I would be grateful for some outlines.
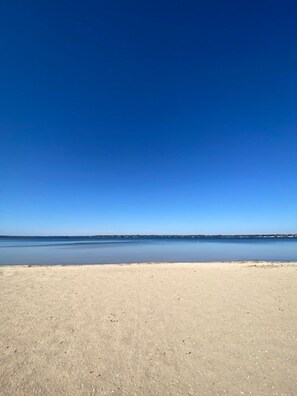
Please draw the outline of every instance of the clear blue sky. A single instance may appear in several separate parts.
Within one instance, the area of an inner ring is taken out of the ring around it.
[[[0,8],[0,43],[1,49],[0,76],[1,194],[0,233],[25,235],[125,233],[250,233],[297,232],[297,1],[109,1],[3,1]]]

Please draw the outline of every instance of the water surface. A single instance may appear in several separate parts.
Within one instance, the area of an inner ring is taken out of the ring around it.
[[[281,261],[297,261],[297,238],[281,238],[277,239],[263,238],[242,239],[234,238],[200,238],[171,238],[167,239],[161,238],[108,238],[86,237],[32,237],[28,238],[6,237],[0,237],[0,265],[47,264],[99,264],[147,262],[198,262],[248,260]]]

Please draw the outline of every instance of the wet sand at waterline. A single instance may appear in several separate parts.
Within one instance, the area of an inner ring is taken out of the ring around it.
[[[296,395],[297,389],[297,263],[247,263],[159,264],[29,267],[0,267],[0,395],[93,395],[279,395]]]

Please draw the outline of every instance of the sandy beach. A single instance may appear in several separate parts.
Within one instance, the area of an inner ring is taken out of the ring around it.
[[[177,264],[152,264],[93,266],[0,267],[0,395],[9,395],[190,395],[297,395],[297,263],[248,263]]]

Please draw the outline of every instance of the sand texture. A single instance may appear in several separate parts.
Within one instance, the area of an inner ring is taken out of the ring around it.
[[[214,264],[158,264],[90,266],[22,267],[0,267],[0,395],[191,395],[297,395],[297,264],[230,263]]]

